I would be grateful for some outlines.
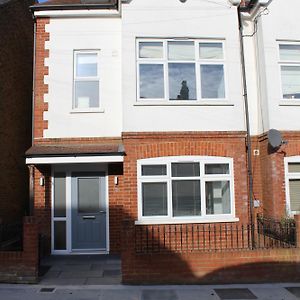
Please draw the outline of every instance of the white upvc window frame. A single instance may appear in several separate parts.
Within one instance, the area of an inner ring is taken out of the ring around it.
[[[278,40],[277,43],[277,48],[278,64],[278,68],[280,84],[279,89],[280,87],[280,103],[284,105],[285,104],[300,105],[300,99],[294,98],[284,98],[283,93],[283,89],[282,74],[281,67],[286,66],[299,66],[300,68],[300,61],[287,60],[283,60],[281,59],[280,50],[280,45],[292,45],[290,46],[296,45],[300,46],[300,41],[288,41]]]
[[[149,224],[171,224],[194,223],[206,223],[229,222],[236,222],[240,220],[235,215],[234,178],[233,159],[226,157],[198,156],[171,156],[169,157],[161,157],[145,159],[141,159],[137,161],[138,209],[138,219],[135,223],[138,225]],[[201,209],[201,216],[172,216],[172,180],[200,180]],[[142,183],[163,182],[167,182],[167,202],[168,216],[143,216],[142,189]],[[212,215],[206,214],[206,198],[205,183],[214,181],[229,181],[230,187],[230,204],[231,214],[214,214]],[[171,170],[171,163],[200,163],[200,176],[192,177],[172,177]],[[167,165],[167,175],[153,176],[142,176],[142,166],[146,165]],[[205,164],[228,164],[229,168],[229,174],[205,174]]]
[[[290,163],[299,163],[300,165],[300,156],[294,156],[290,157],[285,157],[284,159],[285,179],[286,200],[286,209],[287,215],[292,216],[300,213],[300,211],[293,211],[291,210],[290,195],[290,191],[289,182],[290,180],[299,179],[300,181],[300,172],[298,173],[290,173],[288,167]]]
[[[100,49],[91,50],[83,49],[77,49],[73,51],[73,89],[72,106],[71,113],[87,113],[100,112],[104,112],[103,107],[102,109],[101,92],[101,78],[100,57],[101,59],[100,53]],[[82,108],[77,108],[75,107],[75,103],[76,99],[75,98],[75,82],[82,82],[85,81],[98,81],[99,91],[99,100],[98,98],[99,103],[98,107]],[[79,54],[96,54],[97,56],[97,76],[78,76],[76,75],[77,67],[77,55]]]
[[[216,103],[228,103],[228,86],[226,60],[226,54],[225,39],[200,39],[160,38],[144,38],[136,38],[136,73],[137,79],[136,83],[137,103],[169,104],[174,105],[178,104],[189,105],[202,104],[207,103],[211,104]],[[196,99],[194,100],[171,100],[169,94],[169,70],[168,63],[195,63]],[[164,98],[140,98],[140,73],[139,68],[140,64],[159,64],[163,65],[164,77]],[[224,90],[225,98],[202,98],[201,83],[201,65],[223,65],[224,85]],[[168,42],[194,42],[195,58],[194,60],[168,60]],[[139,58],[139,42],[159,42],[163,44],[163,58]],[[222,44],[223,55],[223,59],[206,59],[200,58],[200,43],[211,43],[213,44],[218,43]]]

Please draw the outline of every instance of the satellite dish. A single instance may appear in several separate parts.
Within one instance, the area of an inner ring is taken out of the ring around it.
[[[275,149],[276,148],[280,147],[284,142],[282,139],[281,133],[278,130],[274,129],[270,129],[268,133],[268,140],[271,147]]]

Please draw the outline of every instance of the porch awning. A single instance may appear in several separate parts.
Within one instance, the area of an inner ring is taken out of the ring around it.
[[[26,158],[26,164],[54,164],[77,163],[92,163],[115,162],[123,162],[125,153],[124,148],[122,144],[93,144],[77,145],[71,144],[65,145],[59,144],[61,145],[35,145],[28,149],[25,154]]]

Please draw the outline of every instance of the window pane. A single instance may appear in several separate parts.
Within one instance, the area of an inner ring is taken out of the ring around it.
[[[97,81],[76,81],[75,84],[75,108],[83,109],[90,108],[94,108],[99,107],[99,82]]]
[[[300,61],[300,45],[281,45],[279,46],[280,50],[280,58],[281,60],[292,61]]]
[[[194,42],[168,42],[168,56],[169,60],[194,60],[195,58],[195,53]]]
[[[288,171],[292,173],[300,173],[300,163],[289,163],[288,166]]]
[[[78,213],[96,213],[100,211],[101,210],[100,205],[100,182],[99,178],[78,178]]]
[[[223,59],[223,47],[222,43],[200,43],[199,46],[199,54],[201,59]]]
[[[200,180],[180,181],[172,180],[172,196],[173,212],[173,216],[196,216],[201,215],[201,207],[200,184]]]
[[[169,91],[171,100],[196,100],[196,81],[195,68],[195,64],[191,63],[169,63]]]
[[[164,69],[162,64],[140,64],[139,66],[140,78],[140,98],[150,98],[155,99],[164,98]]]
[[[224,70],[223,65],[201,65],[201,84],[202,98],[225,98],[225,93],[224,74]]]
[[[145,176],[152,176],[165,175],[167,174],[166,165],[146,165],[142,166],[142,175]]]
[[[288,99],[300,99],[300,66],[282,66],[281,68],[282,86],[283,94],[283,98]]]
[[[64,173],[57,173],[55,174],[54,175],[54,217],[65,217],[66,215],[66,178]]]
[[[207,214],[231,214],[230,187],[229,181],[215,181],[213,182],[207,182],[205,183],[206,189],[206,210]]]
[[[172,163],[172,176],[175,177],[189,177],[200,176],[200,167],[199,163]]]
[[[205,174],[229,174],[229,165],[227,164],[206,164],[205,167]]]
[[[143,216],[166,216],[167,214],[167,183],[143,183],[142,186],[142,190],[143,212]]]
[[[300,179],[295,179],[297,180],[289,180],[290,200],[291,211],[300,211]]]
[[[97,54],[91,54],[85,53],[87,54],[77,54],[76,57],[76,63],[77,67],[76,68],[76,76],[82,77],[97,76]]]
[[[139,45],[139,57],[142,58],[163,58],[163,43],[161,42],[140,42]]]
[[[65,250],[66,248],[66,222],[64,221],[55,221],[54,224],[54,249],[57,250]]]

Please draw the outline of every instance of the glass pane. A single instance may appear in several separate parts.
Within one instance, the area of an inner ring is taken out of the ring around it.
[[[224,69],[223,65],[201,65],[201,84],[202,98],[225,98],[225,94],[224,73]]]
[[[300,163],[289,163],[288,166],[288,171],[292,173],[300,173]]]
[[[97,54],[92,54],[88,53],[84,54],[83,53],[81,54],[77,54],[76,57],[76,63],[77,67],[76,68],[76,76],[81,77],[97,76]]]
[[[66,178],[64,173],[57,173],[55,174],[54,175],[54,217],[65,217],[66,215]]]
[[[282,66],[281,68],[282,86],[283,94],[283,98],[288,99],[300,99],[300,66]]]
[[[200,43],[199,46],[199,51],[200,59],[223,59],[223,47],[222,43]]]
[[[143,216],[166,216],[167,214],[167,183],[143,183],[142,186]]]
[[[66,248],[66,222],[64,221],[55,221],[54,224],[54,249],[57,250],[65,250]]]
[[[280,50],[280,58],[281,60],[292,61],[300,61],[300,45],[281,45],[279,46]]]
[[[150,98],[155,99],[164,98],[164,69],[162,64],[140,64],[139,66],[140,78],[140,98]]]
[[[295,179],[297,180],[289,180],[290,200],[291,211],[300,211],[300,179]]]
[[[194,42],[168,42],[168,56],[169,60],[194,60],[195,58],[195,53]]]
[[[200,184],[200,180],[183,181],[179,181],[173,180],[172,183],[172,196],[173,212],[173,216],[196,216],[201,215],[201,207]]]
[[[166,165],[146,165],[142,166],[142,175],[145,176],[154,176],[165,175],[167,174]]]
[[[75,108],[82,109],[92,108],[96,108],[99,107],[99,82],[97,81],[78,81],[76,82],[75,83]]]
[[[140,42],[139,45],[139,57],[142,58],[163,58],[163,43],[161,42]]]
[[[78,178],[78,212],[81,213],[96,213],[100,211],[100,182],[99,178]]]
[[[216,181],[212,182],[207,182],[205,183],[206,189],[206,213],[211,215],[212,214],[230,214],[231,212],[230,188],[230,184],[229,181]]]
[[[200,167],[199,163],[172,163],[172,176],[175,177],[187,177],[200,176]]]
[[[229,165],[227,164],[206,164],[205,167],[205,174],[229,174]]]
[[[195,64],[193,63],[169,63],[169,86],[170,100],[196,100],[196,85]]]

